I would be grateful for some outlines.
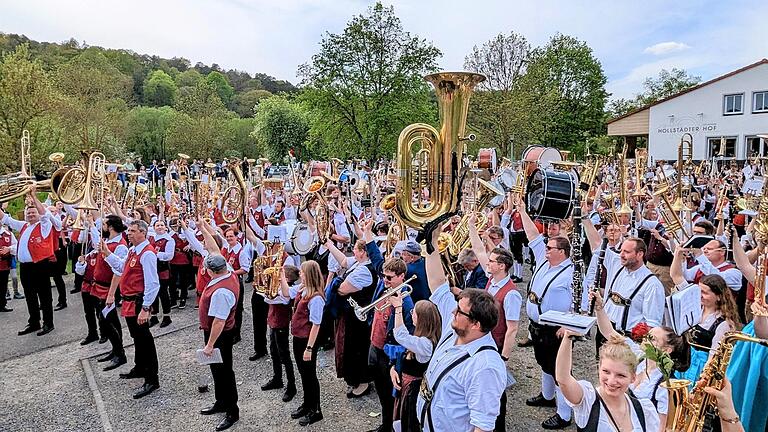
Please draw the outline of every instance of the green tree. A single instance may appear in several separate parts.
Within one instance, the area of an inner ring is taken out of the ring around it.
[[[298,154],[303,154],[306,143],[309,136],[309,122],[306,115],[297,104],[292,103],[282,96],[273,96],[262,100],[254,118],[254,125],[253,136],[258,139],[267,157],[274,161],[281,160],[287,154],[290,149],[294,149]]]
[[[179,113],[172,122],[166,135],[166,144],[171,153],[181,152],[208,157],[214,157],[218,154],[222,154],[231,142],[231,130],[226,127],[227,120],[235,115],[228,111],[223,104],[214,85],[206,81],[201,81],[187,94],[180,94],[175,107]]]
[[[161,70],[158,70],[153,72],[145,82],[143,91],[145,104],[152,106],[172,106],[175,101],[177,89],[176,85],[172,77]]]
[[[518,103],[519,97],[519,79],[525,72],[531,49],[530,45],[523,36],[510,32],[509,36],[500,34],[485,43],[480,47],[474,46],[472,53],[465,57],[464,69],[484,74],[487,79],[478,86],[478,90],[473,97],[468,118],[469,127],[479,136],[477,147],[486,147],[490,145],[499,149],[502,155],[509,155],[515,132],[524,126],[523,122],[526,118],[525,112],[527,108]],[[469,148],[470,153],[474,153],[477,149]]]
[[[5,156],[0,163],[0,168],[5,172],[11,169],[18,170],[19,166],[19,141],[22,135],[22,130],[30,128],[33,121],[51,111],[55,104],[57,96],[48,73],[44,71],[41,63],[30,59],[29,48],[27,44],[17,45],[15,51],[4,54],[0,63],[0,152]]]
[[[234,111],[242,117],[253,117],[257,103],[262,99],[273,95],[270,92],[265,90],[249,90],[243,93],[236,94],[233,99]]]
[[[175,78],[176,83],[179,88],[186,87],[194,87],[199,81],[203,79],[203,75],[199,73],[196,69],[189,69],[178,74]]]
[[[611,101],[607,109],[609,116],[616,117],[623,115],[631,111],[678,93],[701,83],[701,77],[688,74],[685,70],[674,68],[670,71],[662,68],[657,77],[647,77],[643,83],[644,91],[631,99],[622,98]]]
[[[212,84],[215,88],[218,95],[225,106],[229,107],[234,95],[234,88],[230,84],[228,78],[220,72],[216,71],[212,71],[205,78],[206,82]]]
[[[265,153],[263,147],[259,143],[253,132],[255,128],[255,120],[252,118],[231,118],[226,123],[232,142],[230,148],[239,153],[242,157],[255,158],[262,157]]]
[[[170,127],[177,115],[177,112],[172,107],[164,106],[159,108],[151,107],[137,107],[131,110],[128,116],[125,138],[127,151],[140,154],[144,160],[161,159],[167,156],[173,157],[174,153],[170,153],[164,147],[166,135]]]
[[[428,122],[436,119],[435,108],[430,99],[429,86],[423,79],[423,75],[437,70],[437,59],[441,54],[439,50],[423,39],[413,36],[404,30],[393,8],[377,3],[364,15],[353,17],[341,34],[327,34],[321,43],[320,51],[312,57],[311,62],[300,66],[299,73],[305,86],[301,99],[312,112],[311,142],[322,142],[322,148],[315,148],[322,153],[339,157],[355,156],[365,158],[373,158],[394,153],[398,135],[404,127],[415,121]]]

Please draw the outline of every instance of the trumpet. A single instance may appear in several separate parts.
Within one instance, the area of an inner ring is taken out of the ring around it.
[[[380,297],[375,300],[369,305],[362,307],[353,299],[349,297],[348,302],[352,307],[357,318],[361,321],[366,321],[368,313],[369,313],[373,310],[382,311],[386,309],[389,305],[388,298],[396,294],[402,292],[401,296],[405,297],[411,295],[413,288],[408,284],[417,278],[417,275],[413,275],[398,286],[389,289],[383,292]]]

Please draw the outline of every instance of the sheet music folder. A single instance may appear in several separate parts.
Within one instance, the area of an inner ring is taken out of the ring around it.
[[[548,311],[539,316],[539,323],[563,327],[573,332],[583,335],[587,334],[598,320],[594,317],[567,312],[553,311]]]

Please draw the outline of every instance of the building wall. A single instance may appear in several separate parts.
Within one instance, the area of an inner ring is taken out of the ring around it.
[[[708,138],[719,138],[723,136],[736,139],[736,159],[744,159],[746,152],[746,137],[768,133],[768,113],[752,113],[753,91],[768,91],[768,64],[762,64],[654,106],[650,107],[649,132],[649,154],[655,160],[668,160],[677,159],[678,146],[684,133],[689,132],[693,137],[693,157],[697,160],[708,158]],[[743,92],[743,114],[733,115],[723,115],[724,95]]]
[[[647,135],[649,128],[649,117],[650,109],[646,109],[608,124],[608,136],[640,136]]]

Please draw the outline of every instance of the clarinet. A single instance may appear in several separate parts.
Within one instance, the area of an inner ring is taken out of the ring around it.
[[[571,252],[571,260],[573,264],[573,276],[571,286],[573,294],[572,302],[572,309],[575,314],[581,314],[581,303],[583,292],[583,263],[581,250],[582,244],[581,208],[575,204],[572,217],[573,217],[572,231],[570,236]]]
[[[595,278],[590,288],[591,292],[595,293],[599,291],[599,287],[600,281],[602,277],[603,265],[604,260],[608,243],[608,239],[603,237],[601,245],[598,259],[597,264],[597,269],[595,274]],[[594,317],[594,312],[595,308],[596,298],[593,298],[590,303],[589,315]]]

